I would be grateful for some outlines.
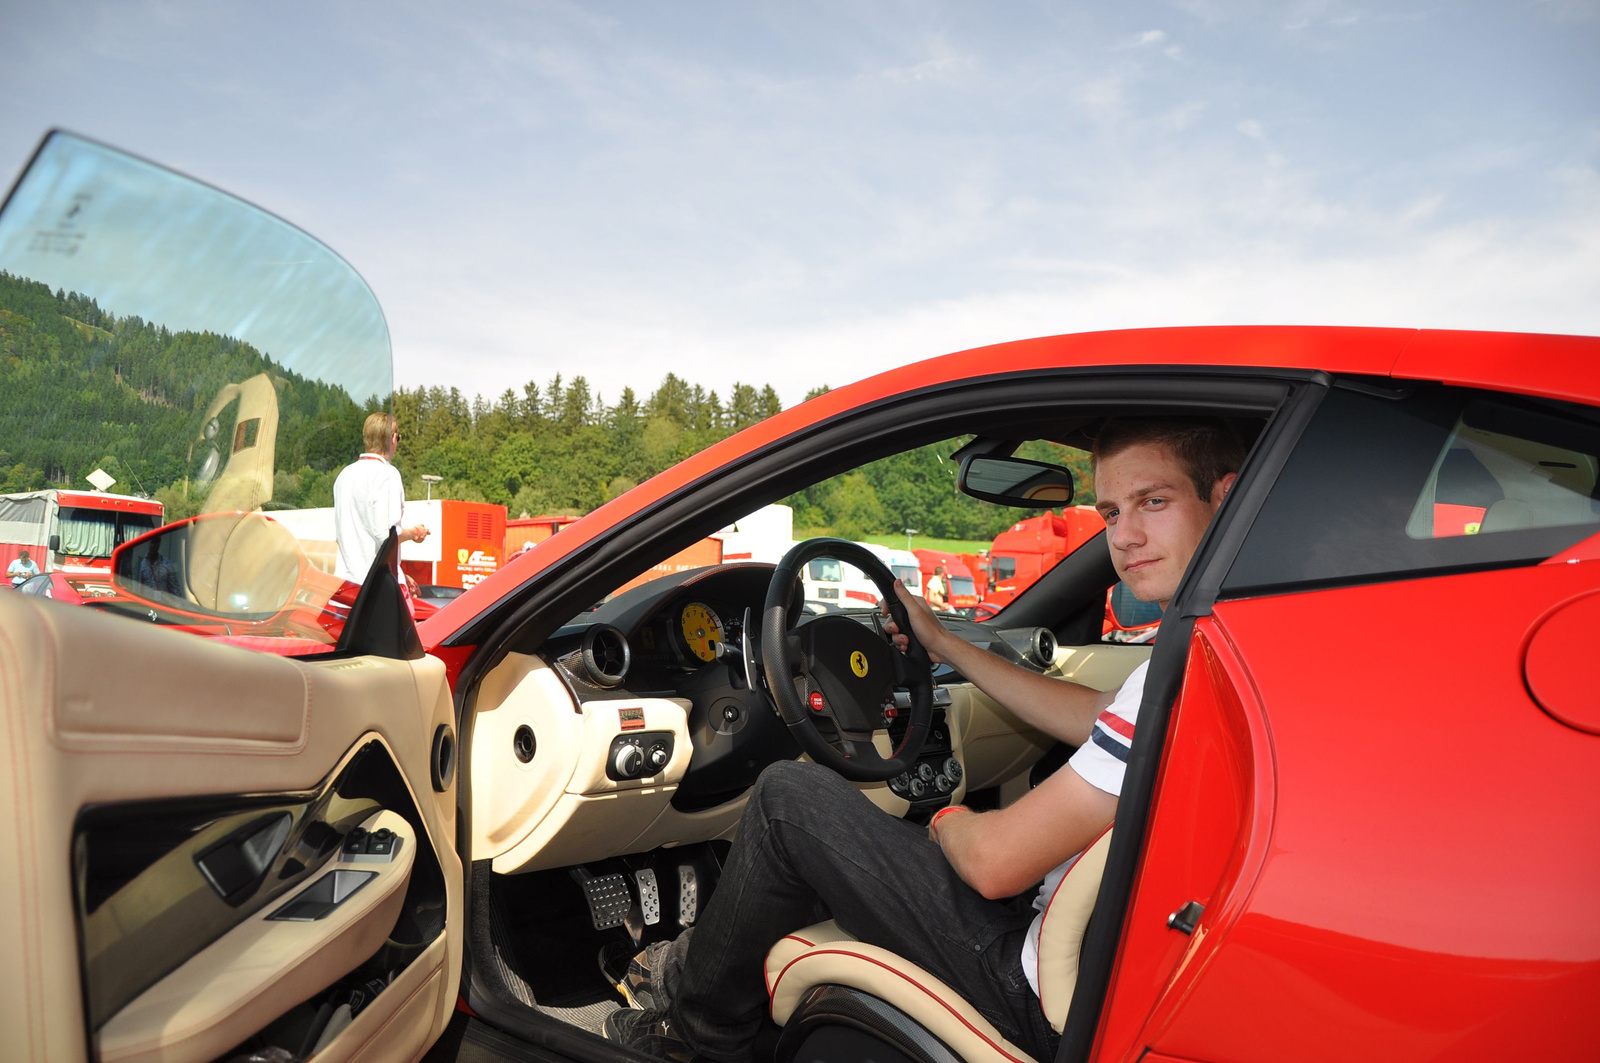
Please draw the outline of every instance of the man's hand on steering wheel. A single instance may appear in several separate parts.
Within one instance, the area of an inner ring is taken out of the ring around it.
[[[894,582],[894,592],[905,610],[911,629],[911,633],[927,652],[933,664],[949,663],[947,657],[940,652],[940,648],[951,634],[924,599],[911,593],[897,578]],[[887,618],[884,622],[884,628],[896,648],[904,653],[908,648],[909,641],[890,614],[889,603],[885,600],[879,603],[880,614]]]
[[[916,624],[899,601],[887,601],[894,592],[894,575],[877,555],[857,544],[835,539],[812,539],[796,545],[776,567],[764,602],[761,629],[761,662],[775,706],[802,749],[816,761],[857,782],[884,781],[912,768],[931,727],[933,682],[930,663],[918,640]],[[791,627],[789,610],[805,563],[821,555],[854,564],[870,578],[913,638],[898,634],[899,651],[880,632],[841,612],[811,617]],[[874,737],[897,714],[904,726],[897,745],[887,757],[876,748]],[[901,716],[895,691],[905,690],[910,706]]]

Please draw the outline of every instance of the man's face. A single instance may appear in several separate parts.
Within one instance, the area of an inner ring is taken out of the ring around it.
[[[1141,443],[1102,459],[1095,468],[1096,509],[1107,523],[1107,537],[1115,570],[1137,598],[1167,606],[1211,519],[1236,477],[1231,473],[1215,484],[1209,498],[1198,498],[1191,478],[1166,446]]]

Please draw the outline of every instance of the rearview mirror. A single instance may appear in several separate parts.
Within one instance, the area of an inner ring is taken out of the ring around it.
[[[161,609],[215,618],[252,620],[268,618],[287,606],[301,577],[303,554],[297,541],[286,528],[261,513],[212,513],[171,524],[119,546],[111,557],[113,584],[126,598]]]
[[[969,496],[1004,505],[1038,509],[1070,505],[1076,492],[1072,472],[1065,467],[1014,457],[986,455],[969,455],[962,462],[958,476],[958,488]]]

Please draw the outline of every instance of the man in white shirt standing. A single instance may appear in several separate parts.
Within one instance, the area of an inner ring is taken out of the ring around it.
[[[1053,1057],[1059,1039],[1044,1018],[1038,999],[1038,937],[1043,906],[1070,865],[1114,820],[1144,684],[1145,663],[1134,670],[1119,690],[1104,693],[1023,668],[966,641],[944,626],[927,603],[896,586],[916,637],[936,663],[946,663],[1025,722],[1077,748],[1069,762],[1016,802],[983,813],[956,806],[936,813],[921,841],[832,772],[815,764],[781,761],[766,768],[750,794],[719,884],[697,925],[673,941],[654,944],[632,960],[623,982],[638,1007],[607,1016],[606,1038],[671,1059],[746,1061],[765,1012],[764,957],[773,942],[829,913],[854,937],[897,953],[954,987],[1011,1041],[1041,1060]],[[1115,571],[1138,599],[1168,605],[1213,516],[1233,484],[1246,451],[1236,432],[1222,420],[1193,418],[1118,419],[1104,426],[1094,446],[1094,487]],[[1005,902],[1043,881],[1036,913]]]
[[[379,411],[368,416],[364,424],[363,439],[365,450],[356,460],[341,471],[334,484],[334,517],[337,546],[336,576],[360,585],[364,582],[381,546],[392,529],[398,529],[399,539],[421,543],[429,531],[422,523],[400,530],[399,525],[403,515],[404,491],[401,475],[390,463],[400,438],[394,416]]]

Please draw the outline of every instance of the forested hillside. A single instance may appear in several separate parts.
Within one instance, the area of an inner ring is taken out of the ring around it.
[[[190,453],[208,406],[223,386],[266,372],[275,382],[280,409],[273,506],[331,506],[333,479],[360,450],[364,410],[340,389],[305,380],[242,341],[210,333],[175,332],[132,316],[119,318],[90,299],[0,272],[0,492],[84,485],[83,477],[98,465],[118,480],[116,490],[159,498],[171,519],[198,511],[203,500]],[[421,474],[442,476],[432,495],[505,503],[512,517],[550,512],[585,513],[682,459],[782,409],[773,387],[735,382],[722,394],[669,373],[644,399],[629,386],[608,403],[581,375],[507,390],[492,400],[438,387],[397,390],[392,400],[402,436],[396,459],[412,499],[428,494]],[[989,538],[1021,515],[958,494],[948,442],[883,459],[792,497],[797,531],[826,531],[850,538],[916,528],[926,537]],[[1037,457],[1064,459],[1045,444]]]
[[[782,408],[774,389],[735,382],[726,397],[669,374],[643,402],[629,387],[609,406],[580,375],[565,383],[559,374],[542,387],[530,381],[520,395],[509,389],[491,403],[481,397],[468,401],[456,388],[399,389],[394,402],[403,437],[396,457],[412,498],[425,495],[421,472],[445,477],[433,495],[503,503],[512,517],[550,512],[584,513],[686,457],[774,413]],[[1027,513],[979,502],[955,490],[955,465],[947,460],[957,443],[946,443],[901,453],[824,482],[784,500],[795,508],[796,533],[822,531],[852,539],[915,528],[925,537],[989,539]],[[1086,463],[1063,448],[1033,443],[1023,455],[1073,465],[1082,485],[1088,483]]]
[[[167,504],[169,516],[178,516],[199,506],[198,487],[186,497],[184,483],[205,411],[224,386],[266,372],[276,384],[280,418],[277,439],[278,501],[305,505],[297,485],[303,480],[315,496],[349,457],[365,414],[342,390],[304,379],[237,339],[209,333],[175,332],[133,316],[117,317],[89,298],[0,272],[0,491],[24,491],[49,486],[86,486],[82,478],[98,466],[118,480],[115,490],[157,497]],[[231,424],[219,426],[227,439]]]

